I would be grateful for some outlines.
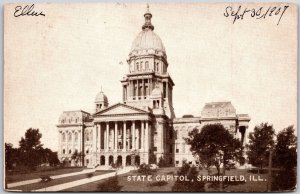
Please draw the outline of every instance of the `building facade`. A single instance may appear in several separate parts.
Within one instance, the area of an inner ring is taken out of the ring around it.
[[[121,82],[123,90],[123,102],[109,106],[108,98],[101,90],[97,95],[95,101],[95,112],[89,113],[81,110],[75,111],[67,111],[63,112],[59,119],[57,126],[59,134],[59,147],[58,151],[59,159],[64,163],[70,165],[84,165],[92,167],[99,166],[105,166],[113,164],[123,165],[121,166],[156,163],[163,162],[168,165],[173,166],[181,166],[184,160],[196,164],[197,160],[191,153],[184,139],[192,129],[196,128],[200,130],[203,125],[214,123],[221,123],[236,137],[245,142],[246,133],[250,117],[246,114],[236,114],[236,110],[230,102],[214,102],[205,104],[200,117],[195,117],[187,115],[182,118],[176,118],[172,102],[173,100],[172,91],[174,86],[174,82],[168,72],[168,64],[166,52],[160,37],[154,31],[154,27],[151,22],[152,15],[148,9],[144,15],[145,21],[141,31],[133,42],[132,46],[127,62],[129,67],[129,71]],[[73,153],[81,153],[81,160],[72,159]]]

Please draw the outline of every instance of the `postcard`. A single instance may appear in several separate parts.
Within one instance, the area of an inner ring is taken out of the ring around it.
[[[4,5],[4,149],[5,153],[4,176],[4,190],[18,192],[279,192],[296,190],[297,175],[297,57],[298,9],[296,3],[266,3],[65,3],[21,3]]]

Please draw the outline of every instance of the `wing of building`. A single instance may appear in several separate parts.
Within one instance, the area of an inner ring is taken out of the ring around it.
[[[115,104],[109,106],[108,97],[101,90],[97,95],[95,99],[95,112],[89,113],[81,110],[75,111],[67,111],[63,112],[59,119],[57,126],[59,133],[59,147],[58,152],[60,161],[66,165],[83,165],[91,167],[100,166],[107,166],[113,164],[124,165],[137,165],[143,163],[149,164],[163,162],[171,166],[181,166],[184,160],[194,164],[197,163],[184,139],[192,129],[196,128],[200,130],[203,125],[214,123],[221,123],[237,138],[245,142],[247,128],[250,120],[248,114],[237,114],[235,109],[231,102],[216,102],[206,103],[202,111],[201,116],[195,117],[191,115],[187,115],[182,118],[176,118],[174,112],[172,91],[174,86],[174,82],[168,72],[168,65],[166,51],[161,39],[154,31],[154,27],[151,22],[152,15],[148,10],[144,15],[145,21],[141,31],[134,40],[132,46],[128,59],[129,71],[121,82],[123,90],[123,102]]]

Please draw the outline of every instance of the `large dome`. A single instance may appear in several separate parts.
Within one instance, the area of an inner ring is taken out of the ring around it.
[[[135,51],[152,50],[159,52],[163,52],[165,55],[165,49],[163,44],[159,36],[150,29],[146,29],[142,31],[138,34],[138,35],[133,42],[131,49],[131,52]]]

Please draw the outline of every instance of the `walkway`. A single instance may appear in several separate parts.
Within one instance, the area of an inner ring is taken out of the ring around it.
[[[125,167],[127,168],[120,169],[115,172],[112,172],[91,177],[69,182],[56,185],[34,190],[31,191],[38,192],[42,192],[40,191],[46,192],[50,192],[59,191],[71,188],[77,186],[93,182],[112,177],[118,175],[124,174],[129,172],[134,168],[130,167]],[[56,179],[74,176],[77,175],[90,173],[100,169],[101,168],[97,168],[93,169],[86,169],[82,171],[78,172],[70,173],[59,175],[51,176],[52,179]],[[31,184],[35,183],[39,183],[41,180],[39,177],[38,179],[34,179],[30,180],[17,182],[8,184],[7,186],[10,191],[17,191],[13,189],[9,189],[11,188],[19,186]]]
[[[87,169],[77,172],[69,173],[58,175],[51,176],[52,179],[56,179],[61,178],[72,176],[83,174],[94,172],[98,169]],[[33,179],[24,181],[16,182],[7,184],[7,188],[10,188],[24,185],[36,183],[40,182],[42,180],[39,178],[35,179]]]
[[[88,178],[83,179],[66,183],[52,186],[36,190],[33,190],[33,192],[54,192],[63,190],[71,188],[77,186],[82,185],[93,182],[108,178],[118,175],[124,174],[129,172],[131,170],[126,168],[125,168],[123,169],[116,171],[118,172],[113,172]]]

